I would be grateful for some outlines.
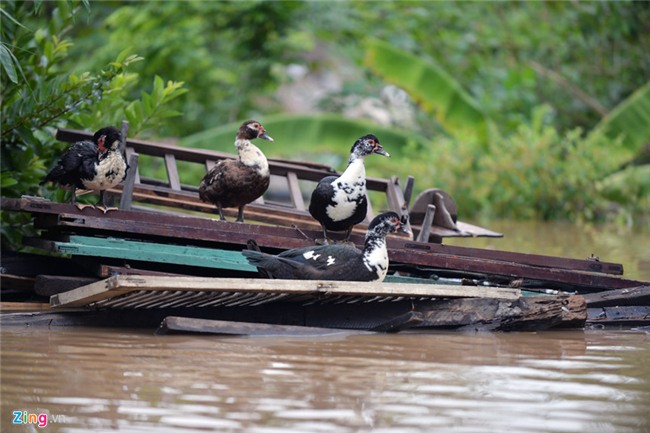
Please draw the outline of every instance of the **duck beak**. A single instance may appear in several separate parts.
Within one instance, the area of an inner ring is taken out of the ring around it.
[[[262,132],[262,134],[257,137],[260,138],[273,142],[275,140],[272,137],[267,134],[265,133],[267,132]]]
[[[384,151],[382,146],[378,144],[376,144],[373,150],[373,154],[374,153],[385,156],[390,158],[390,154],[388,152]]]

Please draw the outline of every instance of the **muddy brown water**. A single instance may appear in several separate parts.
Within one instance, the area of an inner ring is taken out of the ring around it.
[[[650,432],[650,334],[641,330],[569,330],[534,333],[481,333],[427,332],[393,334],[255,338],[187,335],[153,336],[153,330],[70,328],[4,328],[0,329],[1,432],[171,432],[300,433],[349,433],[506,432],[531,433],[601,432],[624,433]],[[505,239],[453,240],[453,244],[581,258],[596,254],[603,260],[625,264],[625,278],[650,280],[649,228],[603,230],[569,225],[504,222],[486,226],[509,234]]]
[[[330,432],[591,432],[650,432],[650,335],[641,331],[552,331],[537,333],[468,333],[437,332],[388,335],[344,335],[333,337],[284,337],[156,336],[141,330],[3,328],[2,333],[2,432],[201,432],[205,431],[261,433]],[[30,422],[15,424],[15,412],[46,416],[46,427]]]

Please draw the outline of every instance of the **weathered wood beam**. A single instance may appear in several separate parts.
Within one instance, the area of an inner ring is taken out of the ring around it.
[[[584,295],[587,303],[590,308],[597,307],[620,306],[639,305],[637,306],[650,305],[650,286],[641,286],[639,287],[635,287],[588,294]]]
[[[576,295],[574,296],[544,296],[526,297],[511,301],[495,299],[458,299],[441,301],[416,309],[422,316],[418,327],[431,328],[447,327],[452,328],[460,328],[464,330],[521,331],[531,331],[542,330],[557,327],[582,327],[587,319],[587,308],[583,297]]]
[[[51,297],[51,306],[56,307],[78,307],[131,292],[148,291],[215,292],[250,293],[278,293],[292,295],[309,295],[319,298],[335,296],[373,296],[396,297],[426,297],[430,298],[447,297],[488,297],[498,299],[518,299],[521,295],[520,290],[516,289],[442,285],[434,284],[375,283],[308,280],[276,280],[237,278],[175,277],[157,276],[115,276],[110,278]]]
[[[167,316],[162,322],[155,334],[162,335],[176,333],[188,333],[211,334],[247,336],[316,336],[348,334],[352,333],[357,334],[367,334],[368,332],[356,330],[346,330],[329,328],[271,324],[217,320],[199,319],[187,317],[171,316]]]

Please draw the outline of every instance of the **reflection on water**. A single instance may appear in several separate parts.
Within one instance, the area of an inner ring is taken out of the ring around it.
[[[143,331],[14,329],[2,328],[2,432],[85,432],[89,431],[182,432],[210,431],[259,433],[334,432],[550,432],[650,432],[650,335],[640,332],[575,331],[499,334],[426,333],[300,338],[249,338],[206,336],[151,336]],[[12,425],[12,411],[48,415],[49,424],[43,428],[28,424]]]
[[[624,265],[624,277],[632,280],[650,281],[650,224],[639,224],[633,227],[625,227],[613,225],[574,224],[569,222],[513,221],[502,221],[497,221],[476,223],[479,225],[504,234],[504,238],[445,238],[445,244],[479,248],[489,248],[508,251],[583,259],[594,255],[607,262],[620,263]]]

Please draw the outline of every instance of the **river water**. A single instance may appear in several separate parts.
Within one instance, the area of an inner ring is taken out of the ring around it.
[[[1,328],[1,432],[118,432],[359,433],[492,432],[542,433],[591,432],[631,433],[650,432],[650,334],[641,330],[569,330],[534,333],[478,333],[430,332],[366,335],[350,333],[330,336],[290,337],[154,336],[151,329],[33,328]],[[650,253],[647,228],[614,232],[559,224],[499,223],[486,227],[509,234],[505,239],[453,240],[454,244],[583,258],[594,254],[607,261],[624,263],[627,278],[650,280]]]
[[[2,328],[2,432],[200,432],[205,431],[254,433],[345,432],[592,432],[650,432],[650,334],[640,331],[557,331],[537,333],[490,333],[468,334],[443,332],[372,335],[345,334],[326,337],[287,337],[153,336],[150,332],[129,330]],[[13,411],[45,416],[46,427],[28,423],[14,424]]]

